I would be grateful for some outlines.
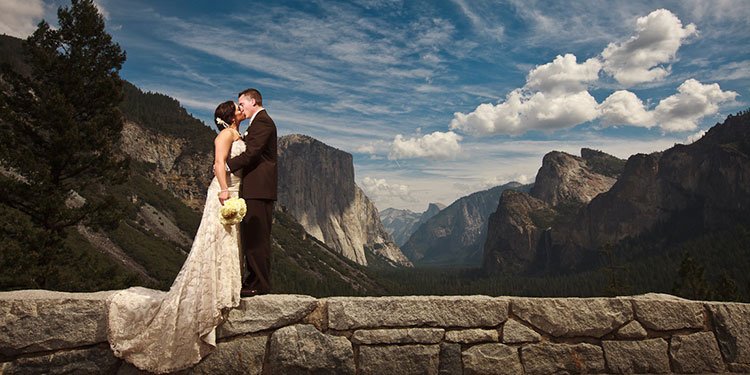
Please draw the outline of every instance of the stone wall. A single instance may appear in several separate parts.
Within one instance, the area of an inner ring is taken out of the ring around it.
[[[217,331],[219,342],[216,350],[197,365],[181,374],[521,374],[584,373],[750,373],[750,304],[689,301],[666,295],[649,294],[644,296],[609,298],[530,298],[471,296],[432,297],[428,296],[394,297],[336,297],[321,299],[296,295],[270,295],[245,298]],[[87,293],[69,293],[30,290],[0,293],[0,374],[139,374],[134,367],[114,357],[106,341],[106,298],[111,292]]]

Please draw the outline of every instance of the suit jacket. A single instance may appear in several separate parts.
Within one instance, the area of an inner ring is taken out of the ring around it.
[[[278,177],[277,150],[277,130],[275,124],[266,111],[262,109],[254,118],[245,137],[246,151],[226,162],[231,172],[243,169],[243,176],[240,196],[245,199],[277,200],[277,181]]]

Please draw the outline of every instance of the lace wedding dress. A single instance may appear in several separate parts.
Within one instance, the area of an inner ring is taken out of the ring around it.
[[[115,355],[133,364],[140,369],[156,373],[164,373],[180,370],[194,365],[216,347],[216,328],[228,310],[239,305],[241,284],[239,225],[222,225],[219,220],[221,205],[217,196],[221,189],[215,177],[207,190],[207,198],[201,222],[189,254],[168,292],[139,287],[134,287],[117,292],[108,298],[108,340]],[[241,180],[240,171],[233,174],[226,174],[231,197],[237,197]],[[245,143],[239,140],[232,143],[230,156],[236,156],[245,150]]]

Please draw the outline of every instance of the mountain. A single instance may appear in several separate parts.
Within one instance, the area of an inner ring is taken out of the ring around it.
[[[313,138],[302,135],[287,135],[278,140],[279,167],[279,181],[278,204],[284,207],[313,236],[347,258],[361,265],[368,265],[368,254],[394,266],[411,266],[411,262],[404,256],[398,246],[393,242],[381,223],[380,218],[374,205],[354,181],[353,159],[350,154],[327,145]]]
[[[691,238],[727,229],[750,221],[750,157],[750,115],[747,111],[712,127],[701,139],[689,145],[677,145],[663,152],[632,155],[620,171],[618,160],[598,155],[590,165],[560,163],[561,158],[569,162],[576,158],[548,154],[540,171],[534,188],[529,196],[509,193],[503,194],[496,212],[489,218],[488,237],[484,250],[483,268],[490,273],[543,274],[580,271],[594,266],[600,249],[606,246],[616,246],[626,240],[638,248],[651,249],[642,256],[651,256],[663,249]],[[608,170],[610,176],[620,176],[607,191],[603,172]],[[599,190],[598,195],[586,200]]]
[[[409,238],[420,225],[439,213],[446,206],[439,203],[430,203],[427,210],[421,214],[416,213],[406,209],[399,209],[389,208],[379,212],[380,219],[384,227],[388,233],[393,239],[398,246],[403,246]]]
[[[482,247],[486,237],[487,219],[497,206],[501,194],[504,190],[511,189],[526,190],[530,187],[516,182],[512,182],[507,184],[471,194],[459,199],[422,224],[411,236],[402,249],[407,257],[415,263],[432,264],[480,264],[482,260]]]
[[[55,285],[53,289],[71,291],[91,291],[123,288],[136,285],[164,289],[170,286],[191,248],[193,237],[199,225],[207,187],[212,177],[213,143],[216,132],[188,113],[177,100],[159,93],[144,92],[128,82],[123,82],[124,101],[119,105],[125,120],[119,150],[123,155],[131,156],[131,178],[124,184],[105,187],[117,196],[126,209],[126,217],[116,228],[104,230],[81,226],[67,234],[71,263],[58,266],[66,278]],[[374,276],[370,270],[346,258],[308,234],[296,220],[277,205],[274,215],[271,276],[274,292],[307,294],[317,296],[344,295],[376,295],[385,293],[388,282]],[[17,71],[27,71],[22,54],[22,40],[0,35],[0,63],[8,62]],[[35,287],[23,277],[23,270],[0,267],[0,289],[25,289]]]

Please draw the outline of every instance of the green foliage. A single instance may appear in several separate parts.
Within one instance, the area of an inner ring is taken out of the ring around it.
[[[602,249],[599,250],[604,260],[604,264],[601,269],[608,281],[602,291],[602,295],[612,297],[617,296],[628,295],[630,291],[630,287],[624,279],[623,281],[623,274],[628,273],[628,267],[615,265],[612,250],[615,244],[609,243],[604,245]]]
[[[204,125],[204,123],[188,114],[178,101],[168,96],[158,93],[144,92],[126,81],[123,88],[124,99],[120,107],[127,121],[132,121],[146,128],[162,133],[190,140],[183,152],[184,154],[209,153],[213,152],[213,141],[216,136],[216,132]]]
[[[0,100],[0,162],[7,173],[0,174],[0,194],[4,213],[13,212],[25,218],[10,222],[5,230],[12,236],[11,246],[3,244],[2,253],[20,251],[30,255],[37,269],[32,284],[45,288],[58,288],[62,281],[57,276],[58,260],[74,256],[65,241],[71,227],[82,224],[94,227],[111,227],[119,221],[122,211],[116,200],[102,189],[103,185],[122,183],[128,177],[128,159],[118,159],[114,151],[120,136],[122,119],[117,106],[121,100],[122,81],[118,74],[126,55],[104,30],[104,23],[92,0],[72,0],[72,7],[58,9],[59,29],[52,29],[44,20],[26,42],[26,61],[31,71],[29,78],[15,72],[8,64],[3,67]]]
[[[173,217],[178,228],[187,233],[192,237],[197,231],[201,218],[201,213],[195,211],[188,207],[180,200],[168,192],[151,182],[140,174],[133,174],[130,180],[124,184],[111,187],[110,190],[113,194],[123,201],[123,205],[129,205],[128,216],[131,220],[134,220],[137,209],[136,205],[128,201],[133,196],[163,212],[169,213]]]
[[[600,174],[611,177],[617,177],[623,173],[627,161],[620,159],[597,150],[583,149],[582,151],[582,155],[586,161],[587,166],[594,172]]]
[[[119,225],[116,229],[109,232],[109,236],[115,244],[122,248],[128,256],[144,267],[149,274],[159,281],[159,289],[167,290],[171,285],[185,260],[187,256],[175,244],[158,238],[150,234],[138,224],[127,219]]]
[[[711,292],[704,274],[704,267],[693,259],[687,252],[685,255],[678,270],[678,278],[675,282],[673,289],[674,294],[695,300],[711,300]]]
[[[334,252],[314,238],[306,234],[301,225],[297,223],[295,219],[286,213],[275,211],[275,222],[272,228],[272,249],[271,282],[273,293],[284,293],[303,294],[321,297],[340,295],[349,295],[354,296],[382,294],[385,290],[381,281],[373,278],[371,271]]]

